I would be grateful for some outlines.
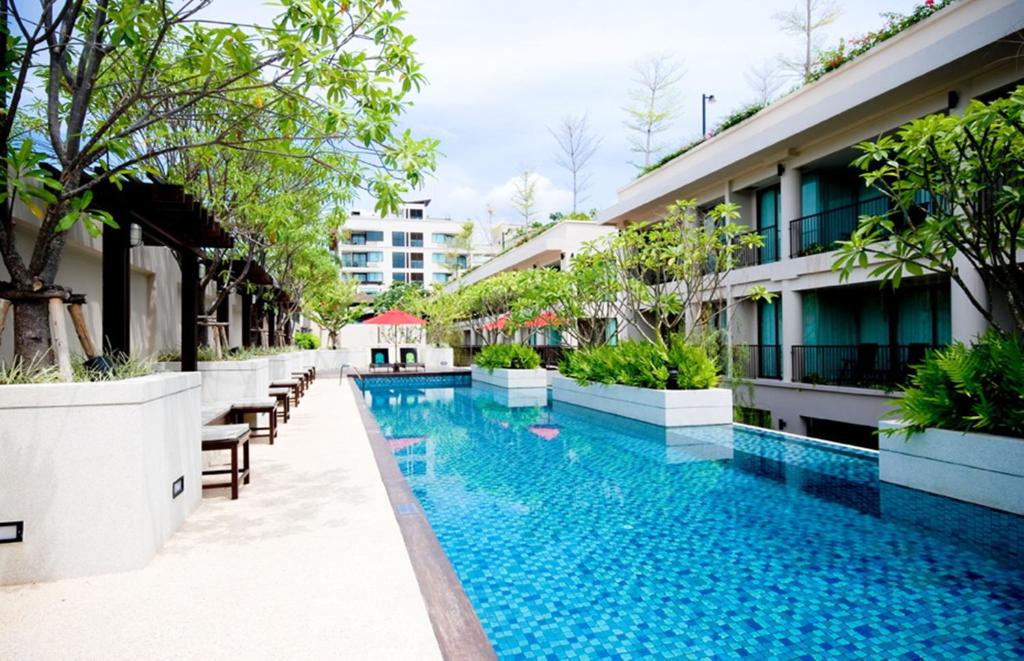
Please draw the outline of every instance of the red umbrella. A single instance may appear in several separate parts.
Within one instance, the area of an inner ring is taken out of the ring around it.
[[[391,326],[393,331],[395,353],[394,358],[395,371],[398,371],[398,365],[402,362],[399,353],[399,337],[398,326],[409,325],[425,325],[426,321],[402,310],[398,309],[393,309],[366,320],[362,323],[374,325]]]
[[[426,321],[402,310],[398,309],[393,309],[366,320],[361,323],[380,325],[425,325]]]

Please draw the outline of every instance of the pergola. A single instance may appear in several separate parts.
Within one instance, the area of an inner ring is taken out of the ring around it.
[[[93,205],[112,214],[120,227],[104,226],[103,237],[102,319],[104,348],[107,352],[127,355],[130,351],[130,270],[131,224],[140,226],[142,245],[164,246],[176,251],[181,271],[181,371],[197,371],[198,317],[201,298],[199,290],[199,266],[203,248],[230,248],[234,245],[232,236],[217,223],[212,213],[205,209],[179,185],[130,180],[118,187],[108,183],[95,187]]]
[[[236,280],[244,275],[240,283],[246,283],[255,287],[274,287],[276,283],[273,277],[258,263],[254,261],[249,263],[248,270],[246,270],[246,263],[242,260],[236,260],[231,263],[230,268],[232,279]],[[251,346],[253,342],[252,312],[253,294],[247,291],[240,291],[241,303],[242,344],[246,347]],[[226,300],[218,310],[218,321],[227,321],[228,308]]]

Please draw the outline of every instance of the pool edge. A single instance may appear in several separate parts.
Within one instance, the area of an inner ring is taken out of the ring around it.
[[[497,659],[496,653],[461,583],[405,478],[401,473],[381,431],[360,390],[352,378],[348,381],[382,481],[404,541],[441,653],[445,659]],[[415,508],[414,513],[400,513],[409,504]]]

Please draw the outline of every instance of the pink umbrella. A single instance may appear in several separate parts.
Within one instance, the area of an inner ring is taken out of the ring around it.
[[[395,354],[394,369],[398,372],[398,365],[401,361],[399,354],[399,336],[398,327],[406,325],[426,325],[426,321],[402,310],[398,309],[393,309],[364,321],[362,323],[367,324],[385,326],[391,326],[394,339]]]
[[[420,443],[426,440],[428,436],[419,436],[415,437],[407,437],[388,439],[388,444],[391,450],[394,451],[400,450]]]

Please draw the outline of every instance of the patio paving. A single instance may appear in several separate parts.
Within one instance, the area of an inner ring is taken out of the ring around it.
[[[336,377],[324,376],[316,381],[273,447],[262,441],[252,444],[253,483],[243,488],[239,500],[208,496],[148,567],[127,573],[0,588],[0,657],[7,659],[355,658],[362,659],[436,659],[441,657],[407,552],[347,384],[340,386]]]

